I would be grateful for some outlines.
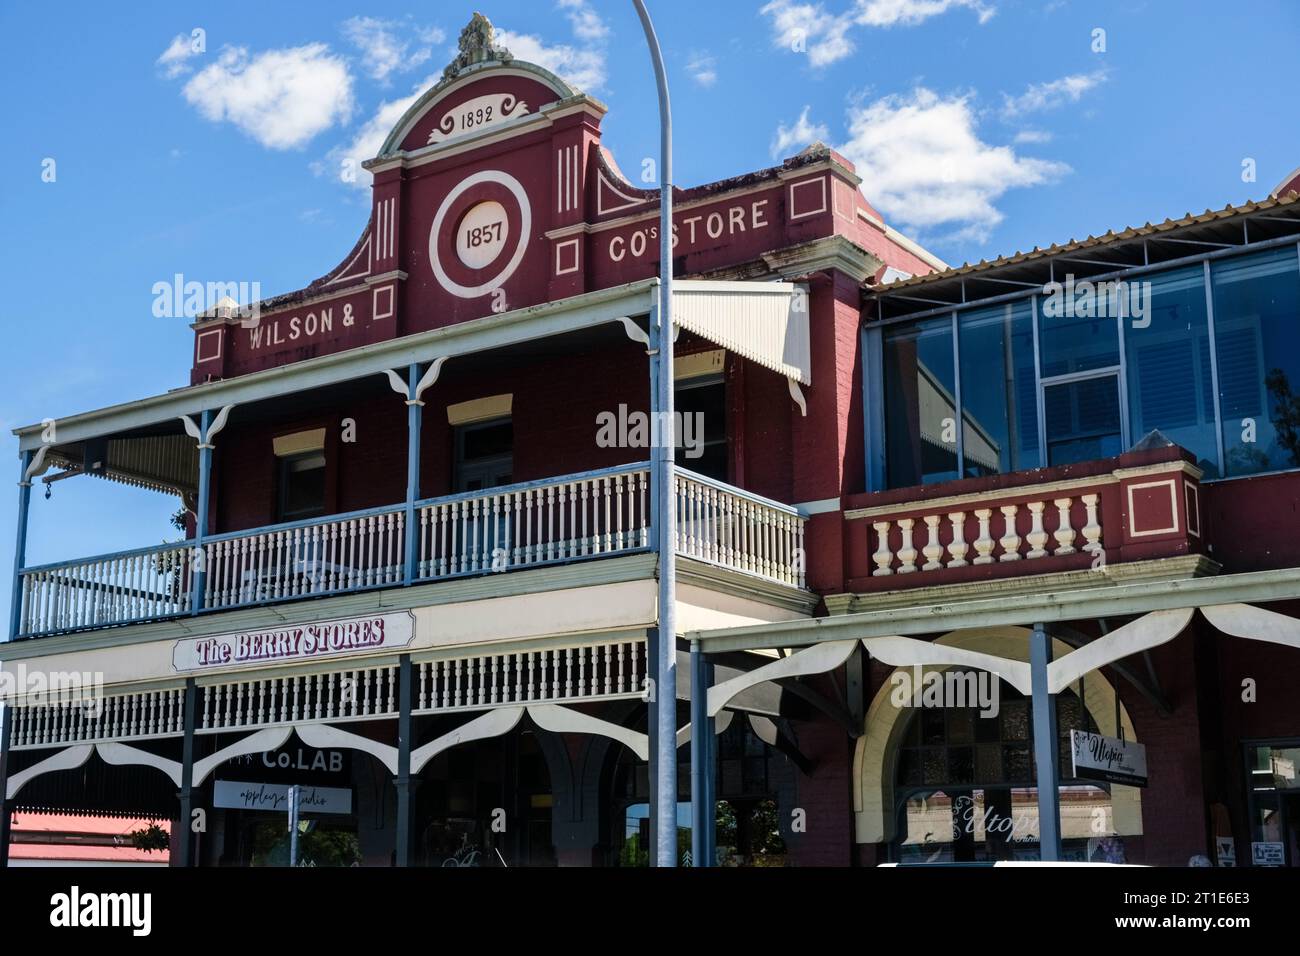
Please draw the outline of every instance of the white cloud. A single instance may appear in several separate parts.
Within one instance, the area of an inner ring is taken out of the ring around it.
[[[994,203],[1009,189],[1054,183],[1071,170],[1062,163],[1019,156],[1011,147],[990,145],[979,138],[969,95],[942,96],[920,86],[907,96],[894,94],[850,110],[848,121],[850,140],[837,149],[854,162],[872,202],[893,221],[907,228],[925,232],[941,227],[956,230],[941,238],[951,241],[985,241],[1003,216]]]
[[[589,41],[600,41],[606,39],[609,33],[608,27],[586,0],[558,0],[557,6],[567,11],[575,36],[579,39]]]
[[[760,9],[760,14],[772,17],[773,45],[790,51],[799,50],[807,53],[811,64],[815,67],[825,66],[851,55],[856,48],[848,34],[853,25],[851,16],[828,14],[821,3],[795,3],[790,0],[772,0]]]
[[[692,53],[686,66],[686,70],[691,79],[700,86],[706,88],[711,87],[716,83],[718,76],[716,69],[716,58],[705,53]]]
[[[536,35],[516,33],[499,28],[496,32],[497,43],[506,47],[516,59],[534,63],[557,74],[577,88],[587,91],[596,91],[602,86],[606,78],[606,55],[603,48],[584,49],[564,44],[549,45]]]
[[[343,22],[343,33],[361,52],[365,72],[380,83],[387,83],[391,74],[409,70],[428,61],[432,55],[432,45],[445,41],[445,32],[435,27],[419,30],[396,21],[356,16]]]
[[[191,71],[191,67],[187,60],[198,54],[193,47],[194,41],[190,35],[180,34],[175,37],[156,61],[156,65],[160,67],[163,75],[169,80]]]
[[[980,24],[986,23],[996,12],[995,8],[977,0],[856,0],[854,14],[856,22],[862,25],[877,27],[908,26],[916,25],[934,16],[942,14],[953,8],[967,8],[976,12]]]
[[[802,149],[816,141],[825,141],[829,136],[828,128],[822,124],[814,124],[809,121],[810,106],[805,106],[798,119],[792,126],[779,125],[771,145],[771,153],[774,158],[782,158],[792,150]]]
[[[1043,144],[1051,141],[1053,137],[1050,132],[1041,130],[1026,129],[1018,132],[1014,138],[1014,142],[1018,144]]]
[[[1106,74],[1102,69],[1088,74],[1073,74],[1045,83],[1029,86],[1024,93],[1014,97],[1004,94],[1003,118],[1011,119],[1030,113],[1054,109],[1066,103],[1078,102],[1083,95],[1106,81]]]
[[[269,50],[251,57],[245,47],[224,48],[217,61],[193,76],[183,88],[183,96],[206,118],[214,122],[228,121],[269,149],[287,149],[301,146],[329,127],[347,121],[353,110],[353,81],[345,61],[320,42],[299,47]]]
[[[823,67],[850,56],[857,48],[849,33],[856,27],[882,28],[916,25],[952,9],[965,8],[975,11],[980,24],[987,22],[996,13],[995,8],[979,0],[857,0],[843,13],[829,13],[821,2],[796,2],[792,0],[771,0],[758,11],[772,19],[773,46],[807,54],[813,67]]]

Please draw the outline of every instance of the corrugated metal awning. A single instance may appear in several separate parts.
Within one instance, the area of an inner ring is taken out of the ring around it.
[[[811,369],[809,323],[809,297],[807,287],[796,283],[684,280],[673,283],[673,312],[676,325],[804,385],[811,385]]]
[[[197,492],[198,450],[195,442],[185,434],[114,439],[99,443],[89,442],[51,448],[47,460],[66,471],[93,475],[136,487],[168,494],[193,495]]]

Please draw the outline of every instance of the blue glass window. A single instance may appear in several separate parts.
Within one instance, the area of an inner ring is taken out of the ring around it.
[[[1136,443],[1154,429],[1194,454],[1207,478],[1218,477],[1218,460],[1208,322],[1203,265],[1198,265],[1127,281],[1132,294],[1138,295],[1144,306],[1123,319],[1130,440]]]
[[[1226,468],[1228,476],[1300,467],[1300,267],[1295,246],[1288,246],[1254,255],[1230,258],[1211,264],[1214,303],[1215,335]]]
[[[1031,302],[1025,300],[959,315],[960,357],[962,387],[964,476],[977,477],[1038,467],[1042,464],[1038,436],[1035,365]]]
[[[951,480],[958,477],[956,434],[956,383],[951,319],[946,317],[887,329],[884,341],[887,478],[890,487],[896,488]]]

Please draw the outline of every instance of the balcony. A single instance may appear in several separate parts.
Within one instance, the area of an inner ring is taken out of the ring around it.
[[[653,546],[649,465],[640,463],[415,502],[410,523],[405,504],[204,537],[201,547],[185,541],[21,569],[18,637],[29,637],[139,623],[355,592],[492,574],[647,551]],[[796,589],[803,587],[803,517],[793,508],[680,469],[675,473],[677,552],[684,557]],[[411,565],[407,567],[408,533],[415,534]]]
[[[857,496],[848,502],[844,512],[849,553],[845,589],[854,595],[851,603],[889,603],[889,595],[934,586],[969,587],[1000,581],[993,589],[1004,593],[1044,584],[1047,576],[1099,572],[1097,582],[1119,577],[1137,578],[1156,571],[1155,559],[1161,559],[1159,573],[1211,574],[1217,567],[1208,558],[1201,517],[1199,471],[1185,450],[1172,446],[1072,465]],[[828,600],[835,610],[845,602]]]

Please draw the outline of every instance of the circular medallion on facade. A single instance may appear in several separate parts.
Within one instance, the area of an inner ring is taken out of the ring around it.
[[[447,194],[435,215],[429,238],[430,263],[437,281],[447,292],[462,298],[473,298],[493,292],[512,276],[523,260],[531,227],[531,214],[527,195],[519,181],[507,173],[496,170],[483,170],[464,179]]]
[[[464,265],[472,269],[482,269],[492,264],[500,255],[505,248],[509,233],[506,210],[502,204],[493,200],[476,203],[462,218],[456,232],[455,245],[457,256]]]

